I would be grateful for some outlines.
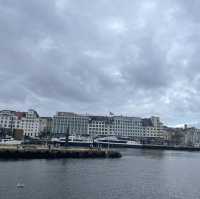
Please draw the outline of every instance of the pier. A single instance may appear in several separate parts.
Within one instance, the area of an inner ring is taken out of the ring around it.
[[[53,149],[38,147],[32,147],[20,148],[12,146],[8,147],[9,146],[0,147],[0,159],[50,159],[71,158],[119,158],[121,157],[121,153],[111,150],[103,150],[84,148],[53,148]]]

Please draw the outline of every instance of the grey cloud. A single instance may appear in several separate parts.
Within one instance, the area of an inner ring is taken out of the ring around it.
[[[164,2],[159,0],[148,1],[114,0],[87,1],[73,0],[64,1],[60,0],[34,0],[28,1],[24,0],[20,1],[2,0],[0,4],[0,77],[1,90],[0,97],[0,107],[5,108],[25,109],[30,107],[35,108],[42,114],[52,114],[58,110],[85,112],[91,112],[105,114],[110,111],[120,114],[147,116],[154,114],[160,115],[167,123],[176,124],[191,118],[196,122],[199,116],[196,107],[200,107],[199,98],[199,66],[198,53],[200,48],[199,43],[199,23],[198,0],[190,4],[186,1],[174,1],[168,0]]]

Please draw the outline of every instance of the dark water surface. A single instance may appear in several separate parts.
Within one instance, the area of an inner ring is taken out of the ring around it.
[[[56,160],[36,160],[4,161],[0,160],[0,199],[89,199],[116,199],[120,198],[125,199],[200,199],[200,152],[194,152],[160,151],[151,150],[131,149],[122,149],[123,157],[120,159],[78,159]],[[25,187],[21,189],[15,187],[18,182],[24,183]]]

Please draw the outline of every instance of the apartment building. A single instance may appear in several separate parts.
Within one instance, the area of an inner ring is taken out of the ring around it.
[[[103,135],[101,136],[110,135],[123,136],[128,137],[143,138],[147,137],[148,138],[163,138],[163,126],[161,122],[159,117],[152,116],[151,118],[128,117],[126,116],[102,116],[84,115],[75,113],[67,112],[57,112],[53,118],[52,125],[52,133],[55,135],[62,135],[66,134],[68,128],[71,135],[73,134],[80,135],[88,135],[92,136]]]
[[[52,134],[57,135],[63,135],[67,133],[69,128],[69,131],[71,135],[75,134],[78,135],[83,135],[88,134],[88,126],[89,118],[88,116],[70,112],[57,112],[55,116],[53,117],[52,126]]]
[[[184,141],[185,143],[183,144],[187,145],[192,146],[198,146],[199,148],[200,144],[200,129],[198,129],[194,127],[189,127],[191,128],[185,128],[184,131]]]
[[[94,136],[101,135],[105,135],[103,136],[110,135],[114,135],[114,127],[113,118],[104,116],[89,116],[88,129],[88,135]]]
[[[149,118],[142,119],[143,133],[143,137],[148,137],[155,138],[157,137],[164,138],[165,135],[163,133],[163,126],[162,122],[161,122],[159,117],[151,116],[153,117]]]
[[[125,137],[145,138],[146,137],[152,138],[163,137],[162,124],[160,121],[159,117],[154,116],[150,118],[145,118],[145,119],[137,117],[117,116],[105,117],[107,116],[90,116],[90,119],[88,125],[88,134],[92,136],[99,135],[113,135]]]
[[[50,131],[53,135],[64,135],[69,131],[71,135],[88,135],[95,136],[100,135],[104,136],[109,135],[113,135],[126,137],[141,138],[161,138],[164,136],[163,131],[163,126],[158,117],[153,116],[149,118],[145,118],[122,116],[96,116],[79,114],[71,112],[57,112],[53,118],[49,117],[39,117],[38,113],[34,110],[31,109],[26,112],[19,112],[7,110],[0,111],[0,127],[11,131],[14,129],[22,129],[24,133],[24,136],[37,137],[41,134],[49,135]]]
[[[120,116],[115,116],[113,117],[114,121],[114,134],[118,136],[133,137],[137,136],[141,136],[143,135],[143,131],[142,122],[141,118],[134,117]]]
[[[24,136],[37,137],[39,134],[40,130],[39,125],[40,127],[40,122],[38,113],[35,111],[31,109],[27,111],[29,112],[18,112],[10,110],[4,110],[0,111],[0,127],[6,130],[8,130],[12,132],[15,129],[19,129],[23,130],[23,132]]]
[[[40,117],[40,126],[39,124],[40,129],[39,130],[42,135],[49,135],[52,131],[52,120],[53,122],[52,117]]]
[[[29,109],[28,112],[25,112],[23,117],[21,119],[21,128],[23,129],[24,133],[25,136],[36,137],[38,137],[40,132],[40,119],[38,114],[35,110],[31,109]]]

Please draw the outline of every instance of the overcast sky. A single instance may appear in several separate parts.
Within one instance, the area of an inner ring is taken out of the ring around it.
[[[56,111],[71,111],[83,113],[106,114],[110,112],[117,114],[146,117],[157,114],[166,124],[175,125],[186,123],[196,124],[200,122],[200,14],[199,10],[200,0],[136,0],[0,0],[0,105],[0,109],[26,110],[30,108],[36,109],[40,115],[54,115]]]

